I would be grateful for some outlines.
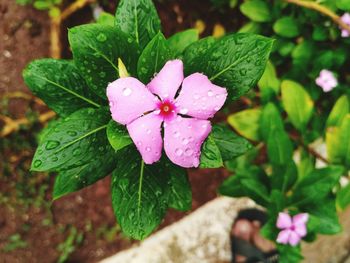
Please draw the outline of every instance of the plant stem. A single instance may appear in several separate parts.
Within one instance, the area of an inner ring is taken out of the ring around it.
[[[317,3],[318,2],[299,0],[285,0],[286,2],[300,6],[316,11],[324,15],[329,17],[337,24],[342,28],[350,32],[350,26],[343,22],[339,16],[335,13],[326,7]]]

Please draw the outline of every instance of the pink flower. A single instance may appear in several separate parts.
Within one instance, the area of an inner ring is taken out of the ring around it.
[[[305,235],[306,237],[307,231],[306,224],[308,220],[308,214],[306,213],[301,213],[291,217],[288,213],[280,212],[278,216],[277,222],[276,224],[277,228],[282,229],[279,234],[277,238],[277,243],[285,244],[289,244],[288,243],[292,246],[296,246]]]
[[[321,70],[320,74],[316,79],[316,84],[322,88],[324,92],[328,92],[334,89],[338,84],[338,82],[336,78],[332,72],[328,70],[324,69],[322,70]]]
[[[342,21],[346,24],[350,26],[350,13],[344,13],[342,17],[341,18]],[[350,37],[350,32],[348,30],[344,29],[342,29],[341,32],[341,36],[344,37]]]
[[[129,134],[146,164],[152,164],[160,159],[163,147],[162,128],[164,126],[164,150],[169,159],[174,163],[183,167],[198,167],[202,144],[211,131],[211,124],[209,120],[223,105],[227,96],[227,90],[211,83],[207,76],[200,73],[194,73],[184,79],[183,70],[183,64],[181,60],[173,60],[167,62],[161,70],[151,81],[147,87],[134,77],[121,78],[109,84],[107,88],[107,94],[113,119],[117,122],[127,126]]]

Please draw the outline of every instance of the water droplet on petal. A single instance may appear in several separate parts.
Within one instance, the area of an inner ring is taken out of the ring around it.
[[[184,108],[180,110],[180,113],[183,114],[187,114],[188,113],[188,109]]]
[[[188,156],[189,156],[193,155],[193,150],[189,148],[188,147],[185,151],[185,155]]]
[[[180,135],[181,134],[177,131],[176,130],[173,134],[175,138],[179,137]]]
[[[208,91],[208,96],[211,97],[214,95],[213,91],[211,90]]]
[[[191,142],[194,141],[194,138],[190,136],[188,139],[190,143]]]
[[[146,133],[149,134],[151,133],[151,130],[149,129],[147,129]]]
[[[215,97],[216,99],[220,99],[221,97],[220,93],[219,95],[218,93]]]
[[[183,138],[182,143],[183,145],[187,145],[189,142],[190,141],[186,138]]]
[[[127,87],[122,90],[124,91],[122,91],[124,96],[129,96],[132,92],[133,91],[129,88]]]
[[[179,148],[178,147],[175,151],[175,153],[177,156],[181,156],[183,154],[183,150]]]
[[[150,152],[151,151],[151,147],[147,147],[144,149],[148,152]]]
[[[196,100],[200,98],[199,94],[197,93],[194,94],[194,99],[196,99]]]
[[[141,140],[140,142],[139,140],[137,143],[138,146],[141,146],[142,144]]]

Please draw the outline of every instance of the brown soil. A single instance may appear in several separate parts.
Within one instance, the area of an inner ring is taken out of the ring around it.
[[[109,177],[83,190],[65,197],[49,206],[53,177],[46,174],[29,174],[28,169],[35,144],[35,127],[29,131],[24,130],[0,141],[0,218],[0,263],[25,263],[56,262],[60,254],[56,247],[66,239],[72,226],[84,235],[82,243],[76,246],[75,250],[69,258],[68,262],[95,262],[130,246],[135,242],[123,237],[119,232],[111,237],[106,237],[106,233],[115,225],[115,218],[112,210],[109,189],[110,181]],[[22,81],[21,72],[27,63],[34,59],[49,56],[49,20],[46,14],[28,7],[23,7],[16,5],[14,0],[1,0],[0,5],[0,95],[9,92],[20,91],[29,92]],[[169,36],[175,32],[194,26],[195,21],[200,18],[208,24],[203,35],[211,34],[213,25],[219,22],[229,29],[236,25],[226,17],[235,17],[234,13],[223,16],[220,12],[211,10],[209,2],[200,0],[192,1],[185,0],[175,1],[168,1],[164,0],[157,3],[165,34]],[[225,170],[188,170],[193,191],[193,210],[216,197],[216,189],[227,175]],[[21,100],[13,100],[2,112],[11,117],[18,118],[36,110],[32,104]],[[89,21],[91,15],[88,7],[73,15],[66,23],[64,27],[69,27]],[[3,252],[10,236],[17,233],[21,234],[21,238],[28,244],[25,248],[18,248],[9,252]],[[178,220],[187,214],[170,210],[160,228]],[[63,29],[62,36],[62,42],[65,48],[63,53],[64,57],[71,57],[67,43],[66,33]],[[110,11],[114,10],[115,4],[104,4],[105,8]],[[40,189],[45,183],[49,185],[49,189]],[[40,203],[40,194],[45,203]],[[18,145],[18,149],[11,145]]]

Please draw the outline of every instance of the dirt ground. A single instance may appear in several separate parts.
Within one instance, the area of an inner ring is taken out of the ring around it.
[[[31,173],[28,170],[36,144],[36,133],[41,129],[40,125],[34,125],[28,129],[24,129],[0,140],[0,263],[42,263],[48,263],[67,259],[66,262],[95,262],[130,246],[134,243],[121,234],[112,211],[109,189],[111,179],[108,177],[92,186],[51,203],[51,194],[54,174]],[[29,93],[20,74],[27,63],[34,59],[49,56],[49,19],[46,13],[31,8],[17,5],[14,0],[0,0],[0,113],[11,118],[35,117],[38,111],[43,112],[48,109],[36,105],[32,100],[14,99],[7,99],[6,94],[18,91]],[[237,28],[233,19],[226,19],[238,15],[231,11],[224,16],[220,11],[211,9],[209,1],[195,1],[164,1],[156,2],[162,22],[164,31],[167,36],[175,32],[194,26],[195,20],[200,19],[206,22],[206,28],[203,35],[211,34],[214,24],[219,22],[227,28]],[[193,210],[217,196],[216,191],[217,187],[228,174],[223,170],[190,170],[189,174],[193,190]],[[63,26],[62,31],[63,55],[66,59],[71,57],[67,42],[66,28],[79,24],[89,22],[91,18],[91,7],[86,7],[73,15]],[[187,214],[170,210],[160,228],[175,222]],[[115,7],[115,1],[101,1],[105,9],[112,12]]]

